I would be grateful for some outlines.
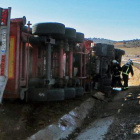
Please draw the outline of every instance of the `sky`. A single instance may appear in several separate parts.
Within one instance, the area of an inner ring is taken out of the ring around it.
[[[25,16],[26,16],[27,21],[29,21],[33,24],[44,22],[56,22],[63,23],[66,27],[70,27],[76,29],[76,32],[80,32],[84,33],[85,37],[88,38],[102,38],[109,39],[117,41],[126,40],[136,39],[140,39],[140,0],[1,0],[0,5],[0,7],[5,8],[12,7],[11,16],[11,18],[19,18]]]

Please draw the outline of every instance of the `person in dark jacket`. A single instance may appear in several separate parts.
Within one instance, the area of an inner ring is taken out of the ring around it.
[[[113,64],[112,69],[112,74],[113,72],[112,77],[112,88],[115,87],[122,87],[121,79],[120,74],[122,70],[121,66],[120,66],[119,62],[118,62],[115,60],[112,61]],[[117,83],[118,85],[119,86],[116,85]]]
[[[122,75],[124,83],[123,89],[125,90],[128,89],[128,83],[129,73],[131,73],[132,77],[134,75],[133,68],[132,67],[133,63],[131,59],[129,59],[127,63],[122,66]]]

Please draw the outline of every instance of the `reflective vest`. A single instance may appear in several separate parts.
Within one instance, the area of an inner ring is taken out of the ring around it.
[[[122,71],[122,74],[128,75],[129,73],[128,74],[129,68],[130,65],[126,64],[123,66],[125,66]]]

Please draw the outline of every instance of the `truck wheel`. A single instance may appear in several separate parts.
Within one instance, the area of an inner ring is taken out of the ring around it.
[[[69,40],[77,38],[76,37],[76,30],[74,28],[70,28],[66,27],[65,30],[64,38]]]
[[[76,40],[75,38],[76,43],[82,43],[84,39],[84,34],[80,32],[76,32]]]
[[[114,45],[108,45],[107,50],[110,51],[114,51]]]
[[[64,88],[65,98],[66,99],[70,99],[75,98],[76,94],[75,92],[75,88]]]
[[[49,89],[51,90],[47,90],[47,101],[60,101],[64,100],[64,96],[65,92],[64,94],[64,89]]]
[[[33,87],[40,88],[44,86],[44,80],[39,78],[30,78],[29,81],[29,87]]]
[[[121,55],[124,55],[125,53],[125,51],[123,50],[121,50]]]
[[[102,74],[105,74],[107,72],[108,68],[108,62],[106,58],[102,58],[101,63],[101,69],[100,67]]]
[[[118,56],[126,54],[125,53],[125,51],[120,49],[115,49],[115,56]]]
[[[84,92],[83,87],[75,87],[76,95],[76,97],[79,97],[84,95]]]
[[[107,53],[107,57],[114,58],[114,51],[110,51]]]
[[[30,37],[29,38],[29,43],[33,44],[37,44],[45,42],[44,41],[42,37],[36,37],[32,36]]]
[[[98,43],[97,42],[96,47],[94,47],[95,54],[98,56],[103,56],[110,57],[114,57],[114,45],[102,44],[103,43]]]
[[[29,88],[28,95],[28,99],[32,101],[44,101],[42,102],[47,101],[60,101],[64,100],[64,89],[53,89],[39,88]]]
[[[33,25],[32,30],[32,34],[37,35],[45,36],[48,35],[61,35],[65,33],[65,25],[61,23],[50,22],[46,23],[48,22],[44,23],[38,23]]]
[[[102,46],[104,45],[100,43],[97,43],[93,50],[94,50],[96,55],[99,56],[106,56],[104,54],[106,50],[106,48]],[[103,51],[104,48],[105,51]]]

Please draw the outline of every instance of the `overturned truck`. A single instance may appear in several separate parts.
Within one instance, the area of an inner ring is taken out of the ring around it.
[[[111,88],[112,76],[113,73],[112,68],[112,60],[117,60],[121,66],[121,63],[122,55],[126,54],[124,50],[114,48],[114,45],[106,44],[97,43],[95,47],[93,47],[93,55],[91,55],[90,69],[91,75],[93,78],[94,84],[94,88],[97,89],[98,89],[106,94],[106,96],[109,96],[111,92]]]
[[[0,72],[0,103],[2,102],[2,98],[20,98],[21,100],[44,101],[58,101],[67,99],[71,99],[79,96],[83,96],[85,92],[90,91],[96,89],[103,91],[107,94],[111,89],[111,63],[114,58],[120,62],[121,62],[121,58],[124,53],[124,50],[115,49],[113,45],[101,44],[100,43],[93,46],[93,40],[85,39],[83,33],[77,32],[75,28],[67,27],[61,23],[52,22],[38,23],[33,25],[31,29],[29,21],[27,24],[29,26],[26,26],[26,17],[20,18],[10,19],[11,8],[6,9],[0,8],[0,15],[1,20],[0,29],[0,46],[1,50],[0,55],[0,65],[1,63]]]

